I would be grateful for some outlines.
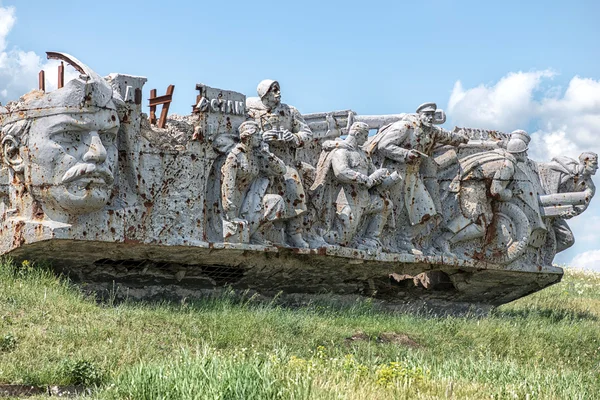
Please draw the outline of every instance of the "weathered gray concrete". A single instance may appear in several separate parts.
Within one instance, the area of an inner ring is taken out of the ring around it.
[[[446,115],[432,103],[424,103],[413,113],[361,116],[350,110],[302,115],[297,109],[282,102],[280,83],[268,79],[259,84],[257,97],[248,98],[240,93],[197,84],[200,93],[192,116],[170,116],[164,130],[151,125],[142,111],[141,90],[147,79],[115,73],[104,79],[70,55],[52,54],[74,64],[83,75],[51,93],[35,91],[0,110],[3,163],[0,172],[0,253],[20,259],[53,261],[55,268],[100,288],[115,281],[135,297],[172,294],[188,296],[228,285],[240,290],[250,289],[263,293],[364,295],[399,304],[474,304],[490,306],[506,303],[560,281],[563,270],[551,265],[555,254],[574,240],[565,220],[584,211],[596,192],[590,178],[598,169],[597,155],[585,152],[579,160],[561,159],[538,165],[527,158],[529,135],[523,131],[507,133],[467,128],[441,129]],[[368,130],[377,128],[377,133],[367,139]]]

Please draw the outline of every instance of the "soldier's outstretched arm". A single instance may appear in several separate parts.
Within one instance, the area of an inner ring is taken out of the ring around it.
[[[587,187],[584,191],[588,200],[585,204],[577,206],[574,207],[574,215],[572,216],[576,216],[584,212],[588,207],[595,193],[595,186],[590,177],[586,181]]]
[[[468,142],[470,140],[465,134],[445,130],[445,129],[439,127],[435,127],[435,137],[436,135],[435,141],[444,144],[453,146],[457,146]]]

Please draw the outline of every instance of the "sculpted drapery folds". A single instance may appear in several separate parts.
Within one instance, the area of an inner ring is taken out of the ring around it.
[[[296,149],[301,147],[313,137],[311,131],[299,112],[295,108],[281,102],[281,96],[279,82],[271,80],[263,80],[258,86],[257,91],[259,98],[248,98],[247,107],[250,118],[257,122],[263,133],[263,139],[268,143],[273,154],[283,161],[286,166],[286,173],[280,178],[274,180],[273,188],[276,194],[280,194],[285,200],[285,208],[282,214],[285,223],[286,240],[293,247],[305,248],[310,247],[303,237],[303,223],[302,216],[307,210],[307,200],[301,177],[296,166]]]
[[[113,186],[117,160],[116,136],[120,125],[112,89],[106,81],[89,68],[71,56],[58,54],[62,58],[71,63],[82,75],[78,78],[70,81],[64,87],[48,93],[33,91],[22,97],[20,101],[9,110],[2,120],[2,138],[3,160],[11,176],[11,207],[21,216],[66,222],[73,216],[100,210],[109,202]]]

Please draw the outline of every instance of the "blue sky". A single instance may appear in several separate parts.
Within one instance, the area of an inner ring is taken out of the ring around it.
[[[172,112],[188,114],[196,94],[193,88],[197,82],[254,95],[257,83],[266,77],[280,80],[284,101],[294,105],[303,113],[351,109],[361,114],[412,112],[421,102],[435,101],[449,113],[448,129],[455,125],[506,130],[525,129],[533,134],[532,157],[541,160],[563,153],[576,157],[583,148],[600,152],[600,1],[504,1],[352,2],[170,1],[111,1],[92,2],[0,0],[0,102],[14,99],[37,85],[37,70],[55,65],[45,64],[44,51],[67,51],[103,75],[116,72],[148,76],[145,99],[149,90],[156,87],[161,95],[169,84],[176,84]],[[587,214],[572,221],[577,239],[576,247],[556,257],[559,263],[571,263],[574,258],[584,266],[600,268],[600,237],[594,228],[600,225],[600,199],[596,198]]]

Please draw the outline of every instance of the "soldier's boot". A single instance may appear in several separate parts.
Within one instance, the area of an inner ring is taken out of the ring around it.
[[[264,235],[259,231],[256,231],[250,238],[250,244],[253,244],[266,246],[270,246],[273,244],[269,240],[265,239]]]
[[[364,250],[369,252],[381,250],[383,246],[379,239],[370,237],[364,237],[360,238],[356,238],[353,242],[353,247],[354,247],[360,250]]]
[[[393,250],[398,252],[401,253],[406,253],[414,255],[423,255],[423,253],[415,247],[415,245],[410,240],[406,239],[400,239],[394,244],[394,248]]]
[[[451,246],[450,239],[454,234],[454,233],[446,231],[433,240],[433,244],[441,253],[442,255],[452,257],[458,257],[452,251]]]
[[[298,248],[309,248],[309,244],[303,238],[301,233],[296,233],[294,234],[288,235],[287,239],[288,243],[291,247]]]
[[[290,220],[286,224],[286,238],[288,243],[291,247],[298,248],[310,248],[309,244],[305,241],[302,235],[302,231],[301,223],[302,219],[300,215],[300,217],[296,217]]]

